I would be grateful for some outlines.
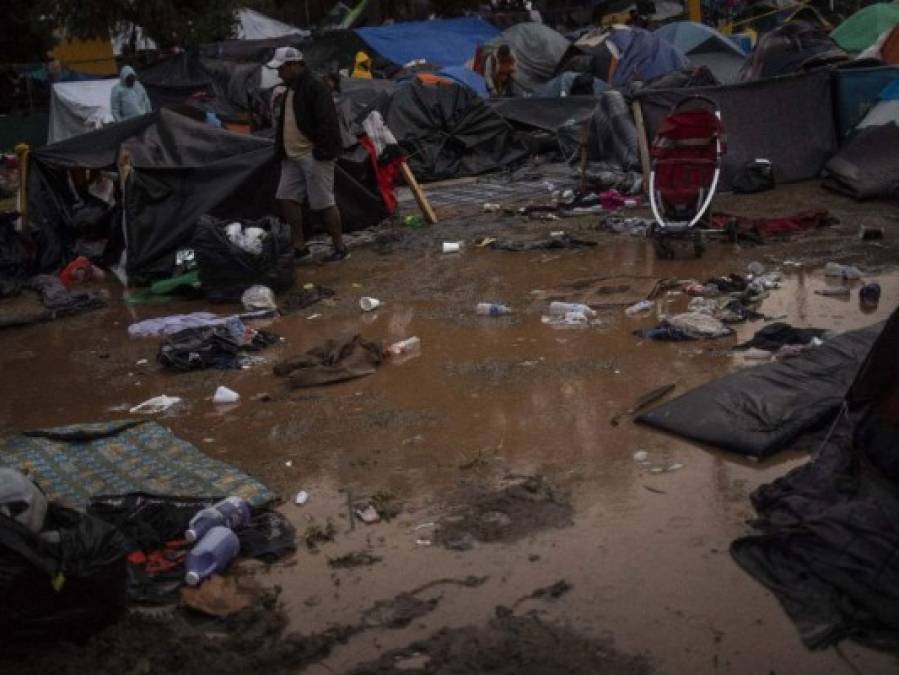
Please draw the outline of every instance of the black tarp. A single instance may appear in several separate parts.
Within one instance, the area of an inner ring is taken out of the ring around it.
[[[506,120],[493,110],[470,88],[458,85],[427,86],[415,80],[390,95],[385,95],[376,104],[387,124],[409,156],[409,164],[418,178],[424,180],[436,180],[461,176],[471,176],[507,168],[528,157],[528,150],[524,142]]]
[[[569,96],[567,97],[528,97],[491,99],[488,103],[493,110],[510,122],[554,132],[560,127],[575,124],[581,124],[590,118],[598,100],[592,96]]]
[[[825,341],[823,345],[809,349],[794,358],[744,369],[694,389],[637,417],[637,421],[661,430],[738,453],[761,458],[769,456],[786,447],[802,433],[813,429],[833,417],[856,373],[882,328],[882,323],[862,329],[848,332]]]
[[[882,197],[899,197],[899,123],[892,123],[883,125],[865,128],[847,142],[825,165],[825,174],[823,186],[859,199]]]
[[[871,350],[840,407],[829,418],[831,432],[809,462],[757,490],[750,496],[760,518],[754,522],[760,533],[735,540],[730,553],[743,568],[774,593],[796,625],[804,644],[810,648],[822,648],[849,638],[872,647],[894,651],[899,649],[899,518],[899,361],[895,358],[899,340],[899,312],[894,312]]]
[[[699,94],[714,100],[720,109],[727,139],[727,152],[724,156],[720,187],[725,190],[730,189],[732,177],[748,162],[763,157],[773,163],[777,183],[785,183],[817,177],[824,165],[838,148],[833,112],[830,75],[826,70],[810,73],[726,86],[640,91],[637,95],[642,105],[650,140],[661,122],[669,114],[673,104],[691,95]]]
[[[821,27],[804,21],[792,21],[762,35],[756,47],[745,63],[740,73],[740,80],[745,81],[756,80],[802,72],[834,63],[848,60],[848,56],[827,34]]]

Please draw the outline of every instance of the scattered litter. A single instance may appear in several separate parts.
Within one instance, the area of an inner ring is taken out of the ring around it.
[[[375,298],[368,296],[360,298],[359,304],[361,309],[366,312],[370,312],[375,310],[382,304],[380,300]]]
[[[146,359],[142,359],[133,365],[137,366],[144,366],[151,362]]]
[[[483,211],[487,213],[495,213],[501,211],[501,205],[497,203],[493,203],[485,202],[483,205]]]
[[[640,450],[633,454],[633,458],[635,462],[640,463],[644,463],[648,461],[649,457],[648,451]]]
[[[461,247],[461,242],[443,242],[442,247],[442,253],[455,253],[460,251]]]
[[[241,395],[225,386],[219,386],[216,390],[213,397],[213,403],[220,404],[226,404],[235,403],[239,401]]]
[[[650,311],[655,305],[655,303],[649,300],[642,300],[624,309],[627,316],[634,316],[638,314]]]
[[[262,402],[268,402],[272,400],[271,394],[263,392],[264,393],[259,393],[252,396],[252,400]]]
[[[238,222],[233,222],[225,227],[225,232],[228,238],[238,247],[244,251],[253,255],[259,255],[262,253],[264,240],[268,237],[268,233],[263,229],[259,227],[252,226],[244,228],[242,224]]]
[[[373,506],[369,505],[363,509],[356,509],[355,514],[364,524],[373,524],[378,522],[381,520],[380,516]]]
[[[743,352],[744,359],[757,360],[769,360],[772,356],[772,352],[765,350],[752,347]]]
[[[643,485],[644,489],[651,492],[658,494],[667,494],[667,492],[647,485]]]
[[[202,439],[204,443],[212,443],[216,440],[212,437],[206,437]]]
[[[388,348],[389,353],[394,356],[407,355],[417,353],[420,351],[421,343],[420,338],[414,336],[392,344]]]
[[[845,265],[834,262],[828,262],[825,267],[825,276],[832,277],[840,277],[847,280],[856,280],[861,278],[861,272],[856,266]]]
[[[421,524],[418,525],[413,529],[418,530],[437,527],[435,522],[428,522]]]
[[[320,313],[316,313],[306,317],[307,320],[313,320],[321,317],[322,316]]]
[[[544,324],[556,327],[585,328],[591,323],[589,319],[583,312],[568,312],[563,315],[551,315],[543,316],[541,320]]]
[[[597,313],[592,308],[585,304],[579,303],[551,302],[549,306],[549,314],[553,316],[565,316],[570,313],[582,314],[587,317],[592,318],[596,317]]]
[[[747,267],[749,273],[755,276],[759,276],[765,274],[765,268],[763,264],[757,261],[752,261]]]
[[[296,494],[294,502],[298,505],[303,505],[309,500],[309,496],[308,492],[304,491],[300,491]]]
[[[665,467],[659,466],[653,467],[649,469],[650,473],[655,474],[670,473],[681,469],[685,466],[679,463],[675,463],[669,465]]]
[[[863,241],[880,240],[884,238],[884,228],[882,227],[866,226],[864,225],[860,227],[859,238]]]
[[[407,215],[403,217],[403,224],[408,227],[415,229],[423,228],[426,224],[424,218],[420,215],[415,214],[413,215]]]
[[[292,468],[293,464],[293,462],[292,460],[288,460],[283,464],[288,468]]]
[[[784,260],[782,264],[784,267],[797,269],[804,267],[804,262],[797,260],[791,260],[787,259],[789,260]]]
[[[274,292],[269,287],[262,285],[255,285],[248,288],[241,296],[241,303],[247,311],[266,310],[277,311],[277,305]]]
[[[490,316],[494,317],[509,314],[512,310],[507,306],[502,304],[481,302],[476,305],[476,314],[484,316]]]
[[[815,289],[815,294],[826,297],[839,297],[848,298],[850,295],[850,288],[847,286],[839,286],[837,287],[826,287],[822,289]]]
[[[328,566],[333,568],[342,569],[346,569],[365,566],[369,566],[381,561],[381,557],[365,551],[348,553],[337,557],[328,559]]]
[[[214,573],[205,583],[197,587],[186,586],[181,588],[181,600],[184,605],[194,610],[214,617],[223,618],[237,613],[249,607],[252,603],[253,596],[245,589],[240,588],[236,577],[230,576],[225,577]]]
[[[859,292],[859,299],[861,304],[865,306],[874,307],[878,305],[881,294],[881,288],[879,284],[872,282],[864,285]]]
[[[170,397],[166,395],[161,395],[152,398],[136,406],[131,408],[129,412],[133,414],[155,414],[163,412],[167,410],[182,400],[180,397]]]
[[[422,546],[430,546],[433,544],[432,540],[428,539],[423,539],[419,538],[421,539],[416,539],[416,544]]]

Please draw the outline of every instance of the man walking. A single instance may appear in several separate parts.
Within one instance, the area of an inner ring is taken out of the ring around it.
[[[342,142],[337,112],[329,88],[307,68],[302,53],[291,46],[276,49],[273,59],[266,66],[278,70],[278,75],[288,88],[283,98],[277,131],[276,152],[281,161],[281,174],[276,197],[279,201],[283,215],[291,227],[296,259],[310,254],[304,240],[302,206],[303,199],[308,197],[310,209],[321,213],[326,230],[332,239],[334,250],[327,260],[334,262],[349,258],[349,252],[342,240],[342,225],[334,194],[334,173],[336,160],[342,149]]]

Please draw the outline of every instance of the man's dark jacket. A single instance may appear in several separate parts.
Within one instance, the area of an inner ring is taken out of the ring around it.
[[[337,158],[342,153],[342,140],[337,112],[330,92],[325,84],[307,69],[292,87],[294,92],[293,100],[294,114],[299,130],[313,145],[313,156],[319,160],[328,160]],[[283,159],[286,155],[283,142],[284,108],[287,98],[286,94],[282,101],[276,140],[276,151],[278,158]]]

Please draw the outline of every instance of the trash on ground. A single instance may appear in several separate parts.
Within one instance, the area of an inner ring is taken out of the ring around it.
[[[308,502],[309,498],[308,492],[300,490],[296,495],[294,500],[295,504],[299,505],[303,505]]]
[[[213,574],[224,571],[237,556],[240,550],[240,543],[238,537],[230,528],[222,526],[216,526],[207,531],[191,550],[185,561],[185,583],[191,586],[197,586]]]
[[[181,397],[172,397],[165,395],[160,395],[147,400],[140,404],[131,408],[129,412],[133,414],[157,414],[165,411],[182,401]]]
[[[221,618],[231,616],[249,607],[252,603],[253,595],[246,590],[241,588],[236,577],[213,574],[202,585],[181,587],[180,595],[182,604],[194,610],[210,616]]]
[[[752,261],[747,267],[748,272],[754,276],[759,276],[765,274],[765,267],[762,263],[757,261]]]
[[[859,299],[861,304],[872,307],[876,307],[879,302],[881,294],[881,288],[879,284],[875,282],[871,282],[864,285],[859,291]]]
[[[254,285],[245,290],[241,297],[241,302],[246,311],[265,310],[277,310],[277,304],[274,292],[269,287],[261,285]]]
[[[638,314],[647,312],[651,310],[655,307],[655,303],[650,300],[642,300],[624,309],[627,316],[634,316]]]
[[[380,300],[372,297],[365,296],[365,297],[360,298],[359,304],[361,309],[366,312],[371,312],[378,308],[382,304]]]
[[[421,348],[421,340],[416,336],[414,336],[391,344],[388,348],[388,352],[393,356],[397,356],[414,354],[419,352]]]
[[[884,227],[866,226],[864,225],[860,227],[859,238],[863,241],[882,240],[884,237]]]
[[[633,453],[633,460],[638,463],[644,463],[648,461],[649,455],[647,451],[641,450]]]
[[[213,396],[213,403],[220,404],[229,404],[238,402],[240,399],[239,393],[221,384],[216,390]]]
[[[828,262],[826,265],[824,270],[825,276],[832,277],[840,277],[846,280],[857,280],[861,278],[861,272],[857,267],[833,262]]]
[[[813,291],[818,295],[828,297],[839,297],[848,298],[851,294],[849,286],[835,286],[833,287],[826,287]]]
[[[742,352],[743,357],[746,359],[755,360],[768,360],[772,358],[773,352],[753,347]]]
[[[373,506],[369,505],[367,507],[361,508],[355,510],[355,514],[364,524],[373,524],[379,522],[381,518],[376,509]]]
[[[476,309],[476,314],[484,316],[502,316],[510,313],[511,309],[507,306],[502,304],[482,302],[477,304]]]
[[[483,205],[483,211],[486,213],[494,213],[499,212],[502,208],[501,204],[495,203],[485,202]]]
[[[550,303],[548,310],[549,316],[565,316],[569,314],[580,314],[590,318],[596,318],[597,312],[587,305],[580,303],[572,303],[555,301]]]
[[[251,517],[251,507],[245,500],[238,496],[231,496],[199,511],[190,520],[183,538],[192,543],[198,541],[210,530],[214,527],[226,527],[233,530],[241,529],[250,523]]]
[[[276,376],[287,378],[289,387],[294,389],[321,385],[349,380],[370,375],[383,363],[384,351],[381,342],[365,340],[359,334],[340,339],[332,339],[302,354],[289,357],[274,366],[273,371]]]
[[[461,247],[461,242],[443,242],[442,247],[442,253],[455,253],[460,251]]]

